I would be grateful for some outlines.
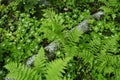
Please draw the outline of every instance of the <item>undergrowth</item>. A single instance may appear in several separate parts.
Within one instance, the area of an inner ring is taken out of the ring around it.
[[[50,0],[26,0],[28,1],[22,0],[7,0],[7,3],[2,0],[0,0],[0,80],[7,78],[11,78],[17,80],[119,80],[120,78],[120,21],[120,12],[119,14],[120,8],[119,0],[89,0],[84,1],[84,0],[79,1],[77,0],[58,0],[54,1]],[[105,14],[101,20],[89,20],[89,30],[85,33],[81,32],[76,29],[71,30],[81,22],[86,19],[91,15],[98,11],[104,11]],[[57,39],[60,43],[59,48],[53,53],[46,52],[43,47],[45,47]],[[31,67],[26,66],[26,62],[29,57],[35,55],[36,55],[34,63]],[[48,59],[47,55],[51,54],[55,55],[54,59]]]

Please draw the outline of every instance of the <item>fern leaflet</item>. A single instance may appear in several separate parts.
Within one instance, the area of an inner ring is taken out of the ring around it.
[[[46,80],[63,80],[62,77],[63,77],[62,73],[64,73],[64,70],[67,65],[67,64],[70,59],[71,58],[67,58],[63,60],[61,59],[57,59],[52,62],[50,62],[47,68]]]

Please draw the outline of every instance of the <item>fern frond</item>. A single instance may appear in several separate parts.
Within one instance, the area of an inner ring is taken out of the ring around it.
[[[69,63],[70,58],[68,57],[63,60],[61,59],[57,59],[47,64],[47,67],[46,64],[46,59],[43,47],[39,50],[38,55],[36,55],[36,58],[34,63],[34,67],[32,68],[28,68],[28,67],[24,65],[19,63],[20,64],[12,62],[6,65],[5,64],[5,68],[9,70],[10,71],[6,77],[7,78],[11,78],[17,80],[40,80],[44,79],[49,80],[64,80],[62,79],[63,77],[62,73],[65,73],[64,70],[67,65],[68,61]]]
[[[24,65],[15,63],[13,62],[10,63],[6,65],[5,64],[5,68],[9,70],[10,71],[6,77],[7,78],[12,78],[16,80],[41,80],[41,76],[37,74],[37,72],[31,69]]]
[[[66,27],[64,26],[63,25],[64,21],[63,17],[62,19],[61,16],[55,13],[56,12],[52,10],[54,9],[48,9],[43,11],[45,12],[43,16],[46,17],[42,19],[41,22],[42,23],[41,32],[44,33],[44,37],[49,39],[48,40],[48,41],[52,41],[56,39],[58,39],[62,37],[63,39],[64,34],[63,36],[62,30]],[[59,35],[60,34],[62,35]]]
[[[64,76],[63,80],[73,80],[73,79],[65,77]]]
[[[66,34],[66,36],[65,40],[63,44],[64,47],[63,48],[66,54],[64,55],[71,57],[76,55],[77,52],[78,54],[78,50],[79,48],[77,44],[79,42],[80,38],[79,38],[82,34],[82,32],[81,32],[76,29],[72,29],[69,33]]]
[[[47,72],[46,76],[46,80],[63,80],[62,77],[63,77],[62,73],[64,73],[64,70],[67,65],[67,64],[70,59],[71,58],[67,58],[63,60],[62,59],[58,59],[54,61],[49,63],[47,67],[47,71],[45,72]]]
[[[34,70],[35,70],[39,73],[44,74],[46,70],[46,59],[44,49],[42,46],[41,48],[36,56],[34,64]]]
[[[82,32],[75,28],[74,28],[70,31],[71,32],[66,35],[68,35],[67,38],[68,36],[68,41],[73,42],[79,42],[79,38],[82,34]]]

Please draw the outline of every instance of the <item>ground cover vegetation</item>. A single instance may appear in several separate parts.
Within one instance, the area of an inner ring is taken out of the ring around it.
[[[0,0],[0,80],[120,80],[120,12],[120,0]],[[88,22],[89,26],[85,32],[73,28],[83,21],[89,18]],[[104,12],[104,16],[99,20],[89,17],[99,11],[100,11]],[[57,46],[58,47],[49,45],[53,42],[56,42]],[[55,50],[52,49],[55,48]]]

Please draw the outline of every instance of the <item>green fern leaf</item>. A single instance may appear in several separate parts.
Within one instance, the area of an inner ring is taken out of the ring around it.
[[[39,75],[39,73],[44,74],[46,70],[46,59],[44,49],[42,46],[38,53],[35,60],[34,65],[35,66],[34,69],[35,70],[38,72]]]
[[[73,79],[65,77],[64,76],[63,80],[73,80]]]
[[[37,72],[33,70],[32,69],[27,67],[27,66],[21,64],[17,64],[17,63],[12,62],[10,63],[6,65],[5,64],[5,68],[9,70],[10,71],[6,77],[7,78],[12,78],[16,80],[41,80],[41,76],[37,74]]]
[[[64,73],[64,70],[67,65],[67,64],[70,59],[71,58],[67,58],[63,60],[62,59],[58,59],[53,61],[49,63],[47,67],[47,71],[45,72],[47,72],[46,76],[46,80],[63,80],[62,77],[63,77],[62,73]]]

